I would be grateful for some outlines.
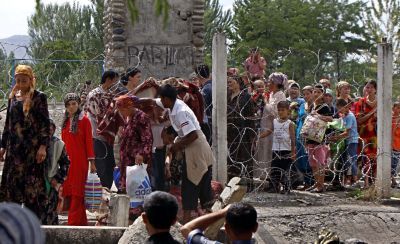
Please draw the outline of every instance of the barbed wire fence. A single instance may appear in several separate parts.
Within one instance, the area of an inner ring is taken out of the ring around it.
[[[13,75],[16,65],[25,63],[33,66],[37,79],[38,89],[46,93],[48,97],[49,109],[51,116],[56,122],[59,129],[64,113],[64,106],[59,104],[62,100],[63,95],[69,92],[82,93],[83,89],[89,90],[97,86],[103,71],[103,56],[99,55],[88,60],[72,60],[32,59],[28,57],[13,59],[4,58],[0,63],[1,70],[0,77],[1,86],[0,93],[1,104],[4,108],[7,103],[8,93],[14,82]],[[270,161],[263,161],[258,155],[262,149],[258,138],[260,129],[269,129],[260,127],[260,122],[266,119],[271,120],[271,115],[257,116],[248,116],[243,114],[243,106],[234,106],[241,109],[237,111],[232,111],[227,115],[232,120],[238,120],[251,121],[254,126],[244,127],[234,123],[228,123],[228,127],[233,128],[230,133],[234,133],[232,139],[233,143],[228,144],[228,160],[232,162],[232,167],[236,167],[240,175],[245,178],[250,176],[252,181],[257,177],[254,192],[262,191],[271,177],[271,170],[279,170],[281,175],[286,174],[279,169],[270,167]],[[342,67],[343,72],[339,79],[333,71],[330,78],[333,91],[339,80],[346,80],[350,83],[353,97],[361,97],[364,83],[367,79],[376,77],[376,71],[369,68],[376,66],[375,56],[368,52],[360,54],[346,54],[346,60],[355,62],[347,62]],[[317,84],[322,74],[326,74],[328,70],[322,65],[319,54],[320,50],[296,50],[291,47],[277,52],[273,56],[275,60],[270,60],[268,67],[268,72],[279,71],[280,67],[292,57],[298,58],[299,53],[308,53],[307,58],[314,57],[314,66],[303,74],[304,79],[296,81],[302,86]],[[343,156],[344,150],[337,145],[331,149],[337,153],[331,153],[329,163],[326,172],[327,183],[332,184],[333,180],[339,178],[340,182],[345,174],[343,165],[347,163]],[[298,161],[302,158],[296,158],[291,165],[287,178],[291,187],[297,186],[294,182],[302,182],[304,177],[313,177],[299,173]],[[370,168],[365,168],[361,161],[365,157],[361,152],[369,145],[361,145],[358,154],[358,170],[360,178],[365,178],[365,174],[370,172]],[[233,54],[241,50],[230,50],[230,60],[228,60],[228,67],[241,67],[244,60],[237,60]],[[242,150],[246,150],[247,158],[238,159],[235,155]],[[146,70],[143,66],[139,54],[136,58],[138,68]],[[400,92],[399,83],[395,81],[393,89],[396,93]],[[297,75],[294,71],[288,75],[290,79],[294,79]],[[28,50],[26,46],[15,45],[15,50],[22,48]],[[247,87],[240,92],[250,94]],[[249,95],[249,99],[245,104],[254,103]],[[301,146],[306,149],[305,141],[301,140]],[[0,128],[4,128],[4,118],[0,123]],[[0,43],[0,47],[5,50],[4,43]],[[91,85],[86,87],[89,80]],[[247,145],[244,149],[242,145]]]
[[[300,182],[303,183],[305,177],[313,178],[313,175],[306,175],[299,170],[299,161],[302,159],[298,157],[292,162],[290,169],[286,172],[279,168],[275,168],[271,167],[271,161],[267,162],[259,160],[258,153],[262,150],[266,150],[260,144],[261,140],[258,138],[260,130],[267,130],[271,128],[260,128],[260,120],[273,120],[273,115],[268,114],[255,119],[243,114],[243,103],[229,105],[229,97],[227,105],[240,110],[228,114],[228,120],[257,121],[258,127],[241,127],[240,124],[228,123],[228,126],[235,135],[232,142],[228,142],[229,161],[232,161],[234,166],[240,168],[242,177],[249,177],[248,181],[256,180],[253,191],[255,193],[264,190],[266,185],[271,184],[270,180],[272,176],[271,172],[276,171],[280,171],[281,177],[286,177],[287,184],[291,186],[291,190],[295,189]],[[297,80],[301,87],[318,84],[321,78],[328,78],[331,83],[331,88],[335,94],[337,82],[344,80],[351,84],[351,97],[356,101],[363,96],[363,88],[366,82],[370,79],[376,79],[377,75],[376,68],[377,64],[376,59],[376,55],[371,52],[375,47],[371,47],[369,50],[360,54],[346,54],[345,59],[341,67],[342,71],[340,75],[328,69],[324,69],[321,63],[319,54],[320,50],[296,50],[292,48],[277,51],[273,56],[276,60],[269,60],[268,67],[268,73],[279,71],[283,64],[293,56],[301,53],[308,52],[315,59],[313,68],[308,70],[306,74],[303,74],[303,79]],[[344,144],[345,138],[340,141],[326,144],[330,147],[329,151],[328,162],[325,173],[326,184],[331,185],[337,183],[344,185],[344,176],[348,175],[349,158],[347,158],[346,151]],[[371,175],[373,165],[368,161],[373,161],[376,165],[376,158],[371,158],[363,153],[371,144],[359,137],[359,145],[357,151],[357,159],[358,179],[361,179],[361,184],[365,184],[367,176],[372,178],[372,182],[375,182],[375,176]],[[236,155],[238,151],[249,149],[239,145],[252,144],[252,150],[248,152],[249,158],[237,160]],[[395,74],[393,85],[393,100],[397,100],[400,90],[398,77]],[[231,55],[228,61],[228,68],[241,67],[244,60],[239,61],[235,59],[235,55]],[[301,137],[300,144],[302,149],[296,148],[298,156],[298,150],[303,150],[307,148],[305,139]],[[292,73],[287,73],[289,79],[295,79],[296,74]],[[243,93],[251,93],[246,86],[238,97]],[[308,161],[307,153],[302,155]],[[240,50],[230,50],[231,54]],[[250,134],[250,136],[244,137],[243,134]],[[246,78],[250,81],[250,76]],[[247,97],[251,100],[251,95]],[[332,134],[337,133],[333,130]],[[244,138],[250,141],[244,141]]]

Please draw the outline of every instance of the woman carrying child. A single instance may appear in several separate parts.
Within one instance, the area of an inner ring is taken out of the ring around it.
[[[318,193],[325,191],[324,183],[325,177],[325,170],[327,163],[328,152],[328,148],[324,141],[322,143],[308,139],[306,140],[308,155],[309,163],[312,169],[315,181],[315,184],[307,190]],[[328,105],[324,103],[324,98],[325,88],[320,84],[315,85],[313,90],[314,102],[311,107],[311,111],[310,115],[318,118],[323,121],[328,122],[332,121],[332,115],[331,110]]]
[[[95,157],[93,149],[92,136],[92,131],[90,122],[86,115],[81,110],[79,106],[80,102],[80,99],[78,95],[74,93],[68,93],[64,99],[66,110],[62,128],[62,139],[65,144],[66,150],[70,160],[70,166],[67,177],[63,186],[63,196],[70,200],[70,206],[68,214],[68,225],[82,226],[87,225],[86,211],[84,198],[85,192],[85,182],[86,182],[90,163],[90,172],[96,172],[95,162],[94,161]]]

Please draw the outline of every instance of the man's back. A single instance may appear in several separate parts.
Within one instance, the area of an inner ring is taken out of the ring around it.
[[[145,244],[178,244],[182,243],[178,241],[173,238],[169,232],[161,232],[163,233],[158,233],[151,236],[146,240]]]

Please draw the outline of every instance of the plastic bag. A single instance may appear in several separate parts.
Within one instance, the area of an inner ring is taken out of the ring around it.
[[[97,174],[98,173],[88,173],[87,182],[86,180],[85,187],[85,203],[86,209],[92,212],[98,210],[102,201],[102,186],[100,180],[100,179]]]
[[[327,127],[327,122],[324,121],[318,118],[311,115],[308,115],[305,120],[303,126],[301,130],[301,134],[303,138],[315,141],[319,143],[323,141]]]
[[[146,170],[147,166],[146,164],[130,166],[126,167],[126,187],[127,193],[130,198],[130,208],[136,208],[143,205],[144,200],[145,196],[150,194],[152,192],[150,180]]]

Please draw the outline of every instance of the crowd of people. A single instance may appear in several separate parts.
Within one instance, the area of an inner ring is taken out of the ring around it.
[[[148,78],[142,82],[141,71],[137,68],[129,68],[123,75],[109,69],[102,74],[100,85],[86,94],[67,93],[64,98],[65,114],[61,129],[61,140],[53,135],[57,127],[49,116],[46,95],[36,89],[36,82],[32,67],[25,65],[18,65],[15,71],[15,85],[10,93],[5,124],[1,142],[0,159],[5,160],[0,190],[0,200],[23,204],[37,214],[43,224],[57,224],[57,204],[60,185],[68,210],[68,225],[87,225],[84,195],[87,172],[97,172],[102,186],[110,189],[115,184],[119,193],[126,194],[126,166],[146,164],[153,191],[170,191],[172,186],[178,186],[182,197],[183,223],[188,223],[199,208],[209,212],[214,199],[212,184],[212,166],[215,160],[211,149],[212,101],[212,82],[210,68],[204,64],[197,66],[188,80],[175,77],[159,80]],[[243,65],[244,75],[235,67],[228,69],[227,127],[228,157],[228,180],[234,177],[241,177],[247,180],[248,192],[256,188],[275,193],[289,193],[292,189],[305,190],[318,193],[326,190],[326,180],[338,187],[357,186],[362,176],[365,188],[374,183],[376,175],[377,140],[377,84],[372,79],[365,83],[362,97],[355,97],[356,92],[346,80],[338,82],[333,92],[329,79],[322,79],[315,85],[302,87],[295,80],[289,80],[285,74],[277,72],[267,75],[265,71],[266,62],[257,49],[252,49]],[[392,186],[396,186],[395,178],[400,150],[400,102],[395,102],[393,106],[393,139]],[[114,173],[117,167],[121,176],[116,180]],[[264,184],[255,184],[254,178],[260,179]]]

